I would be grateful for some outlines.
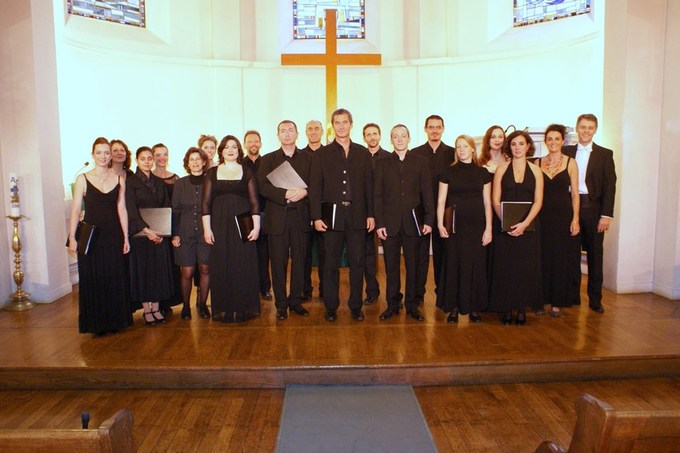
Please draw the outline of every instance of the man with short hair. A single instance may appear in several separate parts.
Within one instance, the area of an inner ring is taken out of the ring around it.
[[[311,163],[311,156],[295,147],[298,134],[296,125],[293,121],[283,120],[276,128],[281,147],[263,157],[258,173],[258,181],[261,195],[267,199],[265,217],[266,227],[268,234],[277,319],[284,320],[288,318],[288,310],[302,316],[308,316],[308,312],[301,304],[301,295],[303,290],[305,253],[307,244],[307,235],[310,230],[309,206],[306,187],[309,182]],[[301,179],[301,187],[277,187],[269,180],[268,175],[285,163],[289,164]],[[289,292],[286,292],[287,273],[289,258],[291,263]]]
[[[600,146],[593,142],[593,138],[598,128],[598,121],[596,116],[592,114],[582,114],[577,119],[576,130],[578,137],[578,145],[564,146],[564,154],[575,159],[577,163],[579,176],[580,212],[580,225],[582,248],[586,251],[588,270],[588,280],[587,289],[589,300],[589,308],[598,313],[604,313],[602,303],[603,265],[603,247],[604,233],[608,230],[613,215],[616,185],[616,174],[612,150]]]
[[[262,228],[256,244],[258,259],[258,270],[260,290],[260,294],[262,298],[268,301],[272,301],[271,288],[271,282],[269,266],[270,260],[268,246],[267,232],[264,226],[264,219],[261,220]],[[254,130],[248,130],[244,136],[244,146],[247,154],[243,164],[257,174],[261,163],[260,149],[262,148],[261,137],[258,131]],[[261,213],[264,215],[266,204],[266,199],[261,196],[259,197]]]
[[[400,269],[400,260],[402,248],[406,270],[405,303],[407,314],[418,321],[423,321],[424,317],[418,309],[417,292],[417,281],[420,249],[422,248],[423,237],[430,233],[434,224],[435,212],[430,173],[428,162],[424,158],[409,151],[410,133],[405,125],[399,124],[393,127],[390,134],[394,152],[376,162],[374,185],[374,207],[376,218],[376,232],[382,241],[385,261],[387,286],[387,308],[380,316],[381,321],[388,319],[399,313]]]
[[[364,274],[366,285],[365,289],[366,295],[364,302],[366,306],[374,303],[380,295],[380,291],[379,284],[376,277],[377,249],[377,238],[375,231],[367,232],[366,241],[366,261]],[[368,149],[370,157],[372,171],[375,171],[375,165],[377,160],[390,155],[388,151],[384,150],[380,145],[381,137],[381,131],[379,125],[375,123],[367,123],[363,128],[363,137]]]
[[[426,118],[424,130],[428,137],[427,142],[420,146],[412,149],[411,153],[424,157],[428,160],[432,182],[434,200],[438,199],[439,176],[454,161],[455,149],[441,141],[445,129],[443,117],[436,115],[431,115]],[[444,252],[444,243],[439,234],[438,229],[434,228],[431,234],[435,294],[438,289]],[[424,299],[429,263],[429,240],[422,242],[420,253],[421,262],[418,267],[419,274],[417,278],[418,282],[417,296],[421,304]]]
[[[317,151],[312,158],[310,193],[311,214],[316,231],[324,232],[324,244],[326,252],[326,261],[324,269],[324,301],[326,308],[325,319],[330,322],[337,320],[337,309],[339,305],[339,273],[343,244],[346,240],[349,260],[350,287],[349,306],[353,319],[360,321],[364,319],[362,308],[362,294],[365,259],[365,247],[366,231],[373,231],[375,224],[373,214],[373,181],[368,152],[364,147],[351,141],[350,134],[353,124],[351,113],[345,109],[338,109],[331,115],[331,122],[335,135],[334,141]]]
[[[325,252],[323,244],[323,237],[321,233],[312,228],[308,236],[307,250],[306,254],[305,263],[303,293],[302,300],[310,300],[313,290],[311,280],[311,274],[312,270],[314,245],[316,245],[318,263],[317,268],[317,274],[319,281],[319,297],[323,298],[323,270],[325,259]],[[306,125],[305,131],[308,141],[307,146],[301,150],[311,155],[323,146],[321,142],[324,132],[322,123],[317,120],[310,120]]]

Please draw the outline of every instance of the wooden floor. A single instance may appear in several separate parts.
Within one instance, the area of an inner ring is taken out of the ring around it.
[[[401,315],[384,322],[378,319],[385,301],[365,307],[366,321],[352,321],[346,303],[340,308],[338,321],[330,324],[323,319],[323,305],[317,297],[305,304],[312,316],[302,318],[292,313],[287,321],[276,321],[274,303],[262,301],[262,316],[246,323],[229,325],[196,317],[190,321],[181,320],[177,308],[165,326],[144,327],[139,311],[135,316],[135,326],[127,331],[98,338],[77,333],[77,293],[26,312],[0,311],[0,389],[79,388],[282,388],[291,383],[319,383],[443,385],[508,383],[680,375],[680,304],[652,294],[620,295],[604,292],[605,315],[594,313],[585,304],[564,310],[561,318],[528,314],[527,326],[501,326],[497,314],[485,313],[481,324],[470,324],[464,316],[458,326],[445,323],[446,315],[434,307],[434,295],[429,291],[422,309],[427,321],[419,322]],[[341,275],[341,300],[346,300],[346,275]]]
[[[80,413],[85,410],[92,413],[90,426],[97,426],[106,418],[122,407],[128,407],[134,415],[134,440],[139,452],[221,452],[225,451],[274,452],[285,391],[280,389],[240,389],[234,390],[206,389],[202,390],[166,390],[0,391],[0,428],[80,428]],[[680,378],[657,378],[651,379],[491,385],[416,387],[415,392],[438,449],[442,452],[531,452],[544,440],[552,440],[567,447],[576,420],[573,403],[579,393],[588,392],[622,410],[680,409]]]
[[[529,314],[527,326],[501,326],[497,314],[485,313],[481,324],[469,324],[464,317],[459,325],[447,325],[444,314],[434,308],[434,295],[428,292],[423,310],[427,321],[420,323],[403,316],[383,322],[377,320],[385,301],[365,308],[366,321],[353,322],[345,305],[340,309],[338,322],[330,324],[323,319],[323,305],[318,297],[306,304],[312,316],[276,321],[273,303],[263,301],[261,317],[240,325],[227,325],[197,318],[183,322],[176,312],[165,326],[145,327],[138,312],[133,329],[100,338],[77,334],[77,293],[27,312],[0,311],[0,428],[77,428],[81,411],[90,410],[94,427],[124,406],[131,409],[135,417],[134,439],[140,451],[274,451],[286,384],[296,383],[415,384],[415,392],[440,452],[531,451],[544,439],[567,445],[575,422],[573,402],[581,392],[588,392],[620,409],[680,409],[680,303],[649,294],[617,295],[605,292],[605,315],[595,314],[584,305],[564,310],[561,319]],[[341,299],[346,300],[347,287],[342,286]]]

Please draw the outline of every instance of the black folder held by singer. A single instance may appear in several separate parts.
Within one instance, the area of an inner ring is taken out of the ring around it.
[[[422,231],[424,226],[424,221],[425,213],[424,209],[422,205],[419,205],[411,210],[412,217],[414,221],[415,226],[419,236],[423,235]]]
[[[253,230],[254,226],[251,212],[245,212],[234,216],[237,230],[242,241],[247,242],[249,241],[248,237]]]
[[[96,239],[97,227],[80,220],[76,228],[75,237],[77,244],[77,253],[84,255],[88,255],[92,248]],[[69,244],[69,238],[67,238],[66,245],[68,248]]]
[[[326,224],[327,230],[342,231],[344,230],[345,218],[345,211],[339,208],[343,206],[337,203],[326,202],[324,201],[321,205],[321,211],[322,221]]]
[[[172,209],[168,207],[164,208],[140,208],[139,211],[140,215],[150,230],[154,231],[158,236],[167,237],[171,236],[172,214]],[[134,237],[140,237],[145,235],[142,230],[134,235]]]
[[[507,201],[505,202],[501,202],[501,210],[502,232],[511,232],[511,227],[525,220],[526,219],[533,204],[532,202],[511,202]],[[525,232],[535,231],[535,220],[531,220],[533,221],[526,227]]]

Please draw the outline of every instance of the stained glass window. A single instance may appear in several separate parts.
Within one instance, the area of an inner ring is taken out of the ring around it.
[[[293,0],[293,39],[325,39],[325,9],[334,9],[338,10],[337,38],[344,39],[365,39],[365,0]]]
[[[513,0],[514,14],[514,27],[518,27],[557,20],[565,18],[590,13],[590,8],[591,0]]]
[[[67,12],[70,14],[114,22],[123,24],[136,26],[144,28],[146,26],[145,19],[145,0],[66,0],[67,6]]]

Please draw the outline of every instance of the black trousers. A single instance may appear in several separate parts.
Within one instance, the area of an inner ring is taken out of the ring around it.
[[[418,268],[422,265],[420,255],[423,241],[421,237],[417,236],[407,236],[401,230],[396,236],[390,236],[382,241],[384,257],[386,269],[386,283],[387,301],[388,307],[394,311],[399,309],[401,283],[400,272],[401,251],[403,248],[406,275],[405,294],[405,299],[404,303],[407,311],[411,311],[417,309],[418,305],[417,296],[417,278],[421,273]]]
[[[425,290],[429,265],[429,261],[430,237],[432,244],[432,255],[435,289],[435,294],[438,288],[445,250],[445,242],[439,235],[438,229],[434,228],[431,234],[421,237],[419,253],[419,259],[416,296],[420,299],[424,301]]]
[[[281,234],[269,234],[269,249],[271,262],[273,287],[276,307],[282,309],[300,304],[304,278],[304,266],[306,253],[308,233],[303,231],[297,215],[287,215],[284,230]],[[287,274],[289,257],[291,261],[290,284],[288,293],[286,290],[287,284]]]
[[[349,276],[350,292],[348,304],[350,309],[360,309],[363,304],[362,298],[365,261],[365,251],[366,229],[353,230],[351,207],[341,207],[345,211],[343,215],[345,219],[344,231],[327,231],[323,233],[326,258],[324,265],[324,303],[327,310],[336,310],[339,306],[339,268],[341,264],[343,245],[346,240],[347,244],[349,266]]]
[[[319,281],[319,292],[323,294],[324,283],[323,273],[325,258],[325,251],[323,233],[313,230],[308,235],[307,248],[305,260],[304,279],[303,289],[311,294],[312,290],[311,276],[312,268],[314,244],[316,245],[318,256],[318,262],[317,273]]]
[[[366,234],[366,242],[365,247],[366,253],[364,274],[366,286],[365,289],[366,295],[376,298],[380,295],[380,291],[379,284],[376,277],[377,249],[377,236],[376,235],[375,230]]]
[[[268,241],[268,235],[261,233],[256,241],[256,245],[258,260],[258,266],[259,288],[260,292],[262,293],[270,291],[271,287],[270,268],[269,269],[270,259]]]
[[[590,304],[597,304],[601,303],[602,297],[603,273],[603,247],[604,233],[598,233],[597,228],[600,218],[599,209],[593,202],[582,202],[580,209],[580,222],[582,249],[586,251],[587,256],[588,276],[587,290]],[[585,196],[580,198],[584,200]]]

